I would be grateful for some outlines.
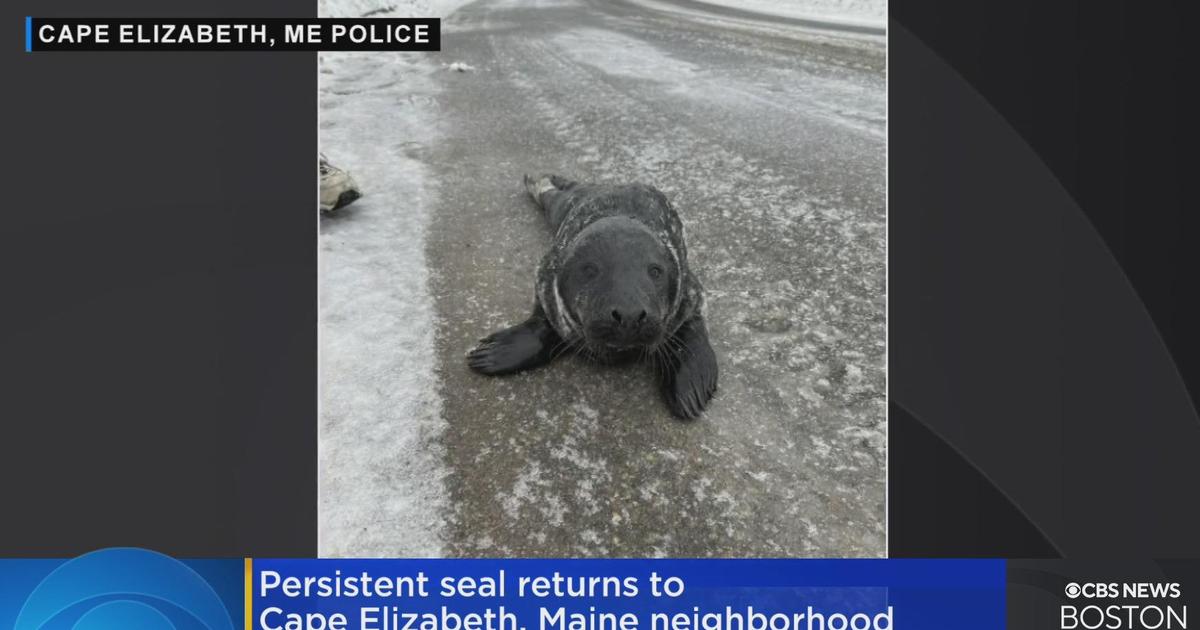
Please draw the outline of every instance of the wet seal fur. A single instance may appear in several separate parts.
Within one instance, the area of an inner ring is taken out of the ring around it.
[[[467,356],[470,368],[487,375],[509,374],[541,366],[570,351],[604,363],[638,359],[653,361],[659,373],[663,395],[672,413],[681,418],[693,419],[703,412],[717,389],[718,367],[702,316],[703,288],[689,269],[683,227],[678,215],[661,191],[644,184],[621,185],[583,184],[550,174],[536,179],[526,176],[524,185],[555,232],[555,242],[538,267],[534,311],[526,321],[488,336]]]

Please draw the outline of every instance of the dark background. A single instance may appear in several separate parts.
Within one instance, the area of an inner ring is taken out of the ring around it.
[[[99,547],[133,544],[183,556],[312,556],[316,546],[316,53],[24,53],[24,16],[95,15],[97,3],[77,0],[4,4],[0,45],[3,60],[5,161],[0,373],[3,407],[0,462],[0,556],[70,556]],[[102,5],[107,16],[314,16],[315,2],[212,0],[169,3],[121,0]]]
[[[1200,475],[1200,423],[1193,402],[1200,391],[1200,303],[1196,296],[1200,227],[1193,191],[1197,129],[1195,4],[1183,2],[1043,2],[1032,0],[892,0],[890,46],[890,548],[894,556],[987,555],[1076,558],[1094,556],[1159,557],[1200,555],[1200,510],[1196,490]]]
[[[1199,556],[1200,425],[1193,401],[1200,390],[1200,350],[1196,203],[1190,200],[1196,135],[1194,5],[1182,2],[1036,2],[1032,0],[893,0],[890,39],[890,545],[892,556]],[[314,53],[23,53],[23,16],[91,15],[94,4],[78,1],[5,5],[3,37],[5,159],[4,308],[0,310],[3,430],[0,436],[0,555],[65,556],[108,545],[137,545],[185,556],[306,556],[316,552],[316,66]],[[106,15],[297,17],[314,15],[315,2],[224,1],[164,3],[123,1],[104,5]]]

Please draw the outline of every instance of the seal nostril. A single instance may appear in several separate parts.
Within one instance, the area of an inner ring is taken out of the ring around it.
[[[647,314],[645,310],[641,310],[637,318],[637,323],[641,324],[646,320]]]
[[[619,311],[614,309],[611,314],[613,319],[618,323],[622,321],[622,317]]]

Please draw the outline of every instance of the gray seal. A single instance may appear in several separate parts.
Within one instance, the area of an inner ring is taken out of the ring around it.
[[[616,185],[580,183],[550,174],[536,179],[525,175],[524,184],[555,234],[554,242],[538,268],[533,314],[523,322],[490,335],[468,354],[468,366],[486,375],[508,374],[539,367],[570,351],[607,364],[636,359],[653,361],[658,368],[664,397],[672,413],[684,419],[696,418],[706,407],[717,389],[718,367],[702,315],[703,289],[689,268],[683,227],[678,215],[662,192],[645,184]]]

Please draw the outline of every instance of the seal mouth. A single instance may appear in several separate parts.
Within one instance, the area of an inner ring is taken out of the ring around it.
[[[644,356],[645,347],[639,344],[630,344],[626,345],[603,342],[585,342],[585,356],[593,361],[604,364],[618,364],[635,361]]]

